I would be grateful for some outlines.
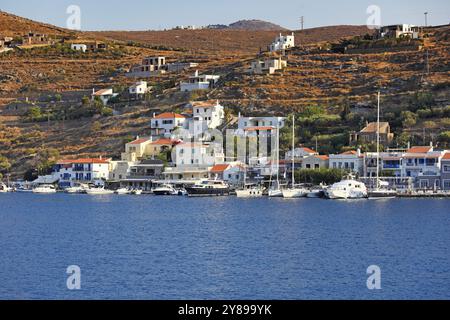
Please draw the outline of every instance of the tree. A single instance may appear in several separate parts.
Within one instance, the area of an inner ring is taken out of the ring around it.
[[[57,149],[53,148],[47,148],[49,149],[44,149],[40,150],[34,159],[33,164],[37,171],[40,175],[48,174],[51,170],[52,166],[57,162],[60,156],[59,152]]]
[[[34,121],[39,120],[42,116],[41,110],[39,107],[35,106],[33,106],[27,111],[26,116],[29,120]]]
[[[417,123],[417,115],[410,111],[403,111],[401,114],[402,124],[404,128],[409,128],[413,126]]]
[[[89,97],[85,96],[83,96],[82,101],[82,105],[84,106],[88,106],[90,104],[90,100]]]
[[[0,175],[3,176],[3,174],[7,173],[10,169],[11,168],[11,164],[8,159],[4,156],[0,155]]]

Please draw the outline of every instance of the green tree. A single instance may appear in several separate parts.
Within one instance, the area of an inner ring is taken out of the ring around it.
[[[47,149],[43,149],[39,151],[33,161],[33,165],[37,171],[39,175],[43,175],[48,174],[51,170],[52,166],[57,162],[60,156],[60,155],[57,149],[53,148],[49,148]]]
[[[0,175],[2,175],[6,173],[10,170],[11,166],[11,164],[9,160],[4,156],[0,155]]]
[[[26,117],[31,121],[36,121],[41,119],[42,117],[42,113],[40,108],[36,106],[32,106],[34,107],[30,107],[26,114]]]
[[[401,118],[403,127],[405,128],[409,128],[414,126],[417,122],[417,115],[410,111],[403,111],[401,114]]]

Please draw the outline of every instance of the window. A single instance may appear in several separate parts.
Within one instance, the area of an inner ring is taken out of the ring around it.
[[[444,189],[446,190],[450,190],[450,180],[444,180],[443,185]]]
[[[444,165],[443,167],[443,171],[446,172],[450,172],[450,165]]]
[[[428,188],[429,184],[429,181],[427,180],[420,180],[420,188]]]

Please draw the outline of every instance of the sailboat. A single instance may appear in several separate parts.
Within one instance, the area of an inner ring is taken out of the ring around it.
[[[389,188],[389,183],[380,180],[380,92],[378,92],[378,98],[377,121],[377,159],[376,157],[377,165],[377,170],[376,185],[375,189],[369,191],[368,194],[369,199],[384,199],[395,198],[397,195],[397,191]]]
[[[295,182],[295,117],[293,114],[292,131],[292,184],[291,188],[283,189],[282,194],[284,198],[299,198],[306,197],[309,192],[309,190],[305,188],[300,187],[296,187]]]
[[[238,198],[258,198],[263,196],[264,192],[264,188],[260,185],[247,183],[247,168],[245,165],[244,178],[244,185],[243,189],[236,190],[236,194]]]
[[[277,172],[276,181],[276,185],[272,185],[272,176],[271,179],[270,187],[268,191],[268,196],[271,197],[283,197],[283,195],[282,191],[280,187],[279,170],[279,125],[277,122],[277,128],[276,133],[277,137],[276,144],[276,154],[275,159],[276,157]],[[273,169],[273,165],[272,163],[272,167]]]

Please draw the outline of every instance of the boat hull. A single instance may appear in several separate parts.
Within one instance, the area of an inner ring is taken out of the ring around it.
[[[369,199],[375,199],[373,200],[380,199],[393,199],[397,197],[397,192],[393,191],[370,191],[368,194]]]
[[[239,198],[256,198],[263,197],[263,190],[254,189],[251,190],[236,190],[236,196]]]
[[[188,194],[189,197],[199,197],[218,196],[229,196],[231,192],[230,189],[224,188],[191,188],[187,187],[186,190]]]
[[[305,189],[287,189],[282,191],[283,198],[291,199],[296,198],[305,198],[309,191]]]

